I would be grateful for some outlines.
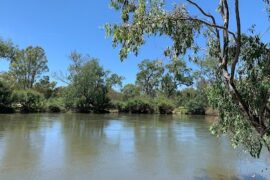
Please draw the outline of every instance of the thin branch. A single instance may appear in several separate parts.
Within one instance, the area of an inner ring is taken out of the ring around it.
[[[228,34],[232,35],[235,41],[237,39],[235,34],[232,32],[228,30],[229,29],[224,26],[219,25],[215,24],[212,23],[201,19],[199,19],[195,17],[179,17],[181,18],[173,17],[169,17],[172,19],[176,21],[178,20],[189,21],[196,21],[209,27],[211,27],[223,30],[227,30],[228,32]]]
[[[212,21],[213,25],[217,25],[214,16],[209,13],[207,13],[196,3],[191,0],[187,0],[190,4],[194,5],[201,13],[207,17],[209,17]],[[220,52],[220,35],[219,31],[217,27],[215,27],[217,39],[218,41],[218,46]]]
[[[267,28],[263,33],[263,34],[260,35],[261,40],[265,34],[266,35],[270,30],[270,26],[268,27]]]
[[[66,75],[62,75],[64,74],[60,71],[59,73],[54,72],[52,75],[56,80],[61,81],[61,82],[66,84],[69,85],[70,85],[70,83]]]
[[[194,5],[197,9],[199,9],[200,12],[204,15],[212,19],[213,22],[215,22],[215,19],[211,14],[207,13],[196,3],[191,0],[187,0],[190,4]],[[217,23],[213,23],[215,24]]]

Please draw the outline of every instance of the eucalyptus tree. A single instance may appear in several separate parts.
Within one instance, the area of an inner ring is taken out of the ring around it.
[[[1,39],[0,40],[0,59],[5,59],[12,60],[12,59],[15,54],[17,49],[13,44],[11,41],[5,41]]]
[[[152,60],[154,61],[148,60],[143,60],[138,66],[139,70],[138,74],[137,72],[136,84],[140,87],[142,92],[147,95],[153,97],[156,95],[156,92],[160,86],[161,79],[164,72],[164,67],[162,61],[158,60]]]
[[[56,87],[57,83],[54,81],[50,81],[50,77],[49,76],[46,76],[42,77],[36,84],[35,82],[34,88],[36,91],[44,95],[45,98],[48,99],[53,97],[56,96],[57,91],[58,89]]]
[[[141,96],[140,95],[140,88],[137,86],[133,84],[126,84],[122,89],[121,91],[123,95],[123,100],[126,101],[133,98]]]
[[[108,92],[113,86],[117,84],[121,84],[121,77],[108,71],[104,70],[104,68],[99,64],[98,59],[92,58],[88,56],[83,56],[78,53],[74,54],[74,53],[70,56],[73,63],[70,65],[69,70],[70,74],[68,79],[69,81],[69,85],[67,88],[65,95],[66,96],[65,100],[68,107],[76,110],[82,112],[88,112],[92,111],[97,112],[104,112],[108,108],[110,104],[110,100],[108,96]]]
[[[40,76],[41,75],[49,70],[47,64],[47,58],[44,49],[40,47],[34,47],[30,46],[25,49],[20,51],[17,51],[12,60],[10,64],[10,72],[12,73],[20,87],[20,88],[25,89],[31,89],[36,81]]]
[[[121,60],[125,59],[130,52],[138,54],[140,46],[146,42],[145,36],[160,36],[164,35],[170,37],[173,41],[173,45],[164,52],[176,57],[185,54],[191,50],[196,54],[203,55],[196,38],[203,34],[207,44],[207,50],[204,54],[204,57],[210,57],[215,63],[212,70],[215,77],[213,84],[213,88],[209,90],[209,99],[213,106],[220,111],[220,120],[216,126],[211,129],[215,133],[228,133],[235,146],[242,144],[250,152],[252,156],[259,156],[263,145],[270,149],[269,96],[269,72],[265,69],[270,69],[268,62],[269,58],[267,53],[269,46],[260,42],[259,36],[251,34],[246,43],[243,37],[239,4],[239,0],[227,1],[229,0],[221,0],[217,1],[217,12],[215,12],[223,18],[215,18],[218,16],[209,13],[197,3],[192,0],[186,0],[187,6],[180,2],[173,9],[165,8],[165,4],[163,0],[111,0],[111,5],[116,9],[121,11],[122,23],[106,25],[107,33],[113,37],[113,47],[121,45],[119,56]],[[198,13],[194,15],[190,12],[190,7],[194,7]],[[231,28],[230,22],[235,22],[235,29]],[[269,7],[269,0],[264,1]],[[244,88],[245,84],[252,88]],[[264,47],[260,51],[258,47]],[[252,45],[255,45],[255,52]]]
[[[191,73],[191,69],[187,67],[185,62],[181,60],[175,59],[174,59],[170,61],[170,63],[165,66],[167,72],[163,75],[161,83],[161,89],[167,97],[171,97],[176,94],[177,91],[179,87],[183,85],[188,86],[192,85],[193,83],[193,79]]]

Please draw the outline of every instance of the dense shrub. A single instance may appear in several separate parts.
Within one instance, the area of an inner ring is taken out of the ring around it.
[[[11,106],[12,101],[11,98],[12,91],[9,86],[5,83],[1,81],[0,82],[0,113],[10,113],[14,111],[14,110]]]
[[[55,113],[64,112],[65,110],[64,103],[62,98],[52,98],[48,100],[47,103],[47,111],[50,112]]]
[[[114,108],[118,110],[120,112],[142,113],[154,113],[167,114],[171,114],[173,111],[175,106],[173,102],[169,99],[163,96],[153,99],[149,98],[151,97],[141,96],[136,96],[138,97],[131,98],[126,101],[113,101],[112,104],[112,108]]]
[[[204,90],[206,88],[200,86],[196,89],[192,88],[188,88],[183,90],[178,94],[177,99],[177,105],[183,107],[185,107],[187,110],[186,114],[203,115],[205,114],[205,109],[209,106],[208,101],[206,94]]]
[[[35,91],[31,90],[17,90],[19,91],[14,91],[12,94],[12,100],[16,107],[19,108],[20,111],[25,113],[36,112],[40,112],[45,111],[45,103],[43,95]]]
[[[122,101],[113,101],[112,104],[112,108],[116,109],[120,112],[129,112],[129,109],[126,102]]]
[[[203,102],[197,100],[199,99],[195,98],[190,100],[189,101],[186,105],[187,109],[187,113],[189,114],[200,115],[205,115],[205,106]]]
[[[150,98],[144,97],[138,97],[128,100],[127,105],[127,107],[131,113],[154,113],[155,111],[155,106],[153,102],[152,102]]]
[[[175,107],[174,103],[170,99],[163,96],[159,96],[159,97],[155,99],[155,104],[157,107],[158,113],[163,114],[172,114]]]

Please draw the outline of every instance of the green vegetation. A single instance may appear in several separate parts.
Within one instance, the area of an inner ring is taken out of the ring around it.
[[[45,106],[44,103],[44,96],[41,94],[35,91],[31,90],[14,90],[12,94],[12,102],[16,104],[15,105],[20,111],[25,113],[32,112],[40,112],[44,111]]]
[[[106,24],[107,34],[112,37],[113,47],[121,47],[119,54],[121,60],[125,60],[131,51],[137,55],[141,46],[145,43],[146,37],[153,36],[166,36],[173,40],[173,45],[164,51],[164,54],[172,59],[192,55],[191,60],[201,66],[202,72],[201,76],[209,80],[209,85],[207,92],[210,104],[219,111],[220,119],[211,129],[213,133],[219,135],[225,133],[229,135],[234,146],[243,145],[250,153],[253,157],[259,157],[262,147],[266,146],[270,152],[270,100],[269,81],[270,67],[269,44],[261,41],[261,34],[255,34],[254,27],[249,34],[242,34],[241,20],[239,8],[239,0],[230,1],[226,0],[220,0],[217,6],[217,12],[222,18],[217,19],[198,4],[192,0],[187,0],[188,6],[184,5],[180,2],[172,8],[166,8],[164,1],[159,0],[155,1],[142,0],[138,1],[126,0],[111,0],[111,6],[121,12],[122,23],[112,24]],[[187,104],[190,112],[198,111],[205,104],[197,100],[201,97],[199,95]],[[236,28],[231,30],[230,21],[235,22]],[[190,7],[197,9],[198,14],[193,15],[194,11],[190,11]],[[269,12],[270,1],[264,0],[267,6],[268,14]],[[166,87],[173,87],[172,83],[164,83]],[[165,76],[163,80],[167,81],[173,78]],[[203,39],[206,44],[201,43]]]
[[[85,57],[75,52],[70,55],[73,64],[69,68],[70,74],[68,78],[69,84],[66,90],[65,96],[66,108],[75,110],[79,112],[83,112],[87,113],[92,111],[100,113],[101,112],[106,112],[110,105],[110,100],[108,96],[108,92],[113,86],[117,84],[121,84],[121,80],[122,78],[115,74],[111,74],[109,71],[105,71],[99,64],[98,60],[93,58]]]
[[[47,100],[46,109],[48,112],[55,113],[65,112],[66,110],[64,104],[64,99],[62,98],[52,98]]]
[[[1,82],[1,113],[16,112],[30,113],[33,112],[50,112],[55,113],[69,111],[88,113],[92,112],[99,113],[109,112],[110,110],[115,109],[119,112],[134,113],[150,113],[171,114],[177,106],[183,106],[189,110],[185,113],[196,114],[204,114],[205,108],[208,104],[197,104],[205,100],[200,100],[199,91],[193,88],[185,89],[180,90],[182,84],[188,86],[193,84],[193,77],[191,73],[191,69],[187,68],[185,62],[175,59],[165,65],[161,60],[143,60],[138,66],[139,70],[135,84],[128,84],[123,87],[120,92],[113,90],[117,86],[122,87],[122,82],[123,78],[106,70],[99,64],[98,59],[83,55],[75,51],[70,54],[71,65],[68,67],[69,75],[65,78],[61,80],[68,84],[64,87],[57,87],[56,81],[51,81],[49,76],[43,75],[48,71],[46,53],[41,47],[34,47],[30,46],[24,50],[20,50],[16,48],[14,56],[10,56],[10,71],[0,74]],[[197,96],[190,96],[186,91],[196,92]],[[192,99],[196,97],[195,101]]]
[[[158,112],[161,114],[172,114],[174,109],[175,109],[176,106],[175,105],[173,100],[169,99],[162,95],[158,96],[155,100],[154,98],[154,102],[158,109]]]
[[[205,114],[205,108],[208,106],[206,98],[202,98],[206,96],[201,90],[197,90],[193,88],[185,89],[180,90],[181,85],[189,86],[193,84],[193,77],[191,73],[191,69],[187,68],[185,63],[179,60],[173,60],[167,64],[163,64],[162,60],[143,60],[138,66],[139,72],[137,73],[136,84],[128,84],[121,89],[122,98],[116,100],[112,102],[114,108],[118,109],[119,112],[142,113],[152,113],[169,114],[173,113],[174,109],[179,106],[183,106],[189,110],[185,113],[194,114]],[[195,96],[189,96],[189,91],[196,92],[196,102],[202,104],[196,104],[196,107],[192,107],[193,98],[195,98]],[[183,92],[187,92],[186,94]]]
[[[163,71],[164,73],[164,68],[162,64],[162,61],[158,60],[151,61],[149,60],[144,60],[138,65],[139,69],[137,76],[136,84],[141,88],[142,93],[146,94],[146,95],[154,97],[159,86],[162,77]]]
[[[40,78],[43,74],[49,70],[47,66],[47,59],[44,50],[40,47],[34,47],[30,46],[25,49],[20,50],[20,49],[16,47],[10,42],[6,42],[1,40],[0,43],[0,58],[7,59],[10,63],[10,67],[9,71],[0,74],[0,113],[23,112],[23,113],[38,112],[52,111],[57,112],[56,107],[61,107],[61,112],[63,109],[63,102],[61,101],[61,105],[57,99],[61,98],[60,93],[61,88],[56,88],[56,82],[50,82],[49,76],[44,76]]]
[[[23,89],[32,89],[34,84],[41,74],[47,71],[48,71],[47,62],[47,58],[46,58],[44,50],[40,47],[35,47],[29,46],[31,47],[27,47],[25,50],[17,51],[17,52],[10,65],[10,72],[13,76],[14,77],[16,82],[17,82],[18,88]]]
[[[12,98],[11,100],[12,91],[8,85],[4,82],[1,79],[0,82],[0,113],[8,113],[13,112],[13,109],[11,105],[12,105]]]
[[[133,97],[126,100],[120,101],[113,101],[112,104],[113,104],[112,107],[117,109],[120,112],[138,113],[149,114],[155,113],[164,114],[172,114],[175,107],[176,107],[173,101],[173,100],[168,99],[163,96],[154,98],[154,99],[148,96],[135,96],[137,97]]]
[[[140,90],[138,86],[132,84],[128,84],[124,86],[122,90],[123,98],[124,101],[126,101],[126,100],[140,96]]]
[[[8,60],[10,64],[9,72],[0,73],[0,113],[6,113],[16,111],[27,113],[32,112],[58,112],[71,111],[87,113],[93,112],[98,113],[104,113],[116,108],[119,112],[140,113],[152,113],[169,114],[176,112],[191,114],[205,114],[206,109],[211,105],[214,109],[218,110],[219,120],[211,128],[212,133],[218,135],[225,133],[229,135],[234,147],[242,145],[255,157],[259,157],[262,147],[266,146],[270,152],[270,45],[262,41],[260,34],[256,34],[253,28],[246,34],[242,34],[238,0],[234,0],[234,6],[228,0],[220,0],[217,11],[222,17],[219,22],[196,3],[191,0],[186,1],[201,13],[199,16],[193,16],[187,6],[178,5],[171,9],[165,8],[165,3],[159,0],[153,1],[144,0],[136,1],[111,0],[112,7],[121,12],[122,23],[106,25],[107,34],[112,37],[114,47],[120,46],[119,56],[121,60],[127,59],[129,53],[139,54],[139,49],[145,42],[145,36],[166,36],[173,40],[173,45],[163,51],[166,58],[170,60],[166,62],[162,59],[153,60],[145,59],[139,65],[135,84],[128,84],[121,88],[123,77],[106,70],[100,65],[98,59],[72,52],[70,58],[72,62],[68,70],[69,76],[61,80],[68,84],[64,87],[60,87],[45,74],[49,70],[47,64],[47,58],[43,48],[30,46],[25,49],[20,49],[11,43],[0,39],[0,58]],[[233,15],[236,21],[236,33],[229,29],[229,23],[232,16],[228,16],[230,11],[234,11]],[[187,66],[185,57],[200,68],[199,72],[194,71]],[[202,42],[206,42],[204,49],[200,47]],[[120,91],[115,90],[116,85],[120,87]],[[268,7],[270,1],[265,1]]]
[[[5,59],[9,60],[13,59],[13,58],[15,55],[17,50],[14,46],[12,42],[8,41],[5,41],[0,38],[0,59]]]

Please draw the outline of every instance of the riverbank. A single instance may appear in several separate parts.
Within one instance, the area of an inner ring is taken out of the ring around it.
[[[154,113],[156,112],[150,113],[143,113],[125,112],[121,112],[117,109],[113,109],[105,110],[104,112],[96,113],[98,112],[93,112],[83,113],[86,114],[165,114],[170,115],[174,114],[185,115],[197,115],[214,116],[218,116],[218,112],[215,110],[211,108],[207,108],[205,109],[205,113],[188,113],[188,112],[187,108],[181,107],[177,108],[176,108],[172,111],[168,113]],[[41,114],[46,113],[52,114],[65,113],[81,113],[79,112],[70,110],[58,109],[55,108],[54,111],[49,110],[37,111],[29,112],[25,112],[21,111],[18,109],[12,111],[8,111],[4,113],[0,113],[1,114],[30,114],[37,113]]]

